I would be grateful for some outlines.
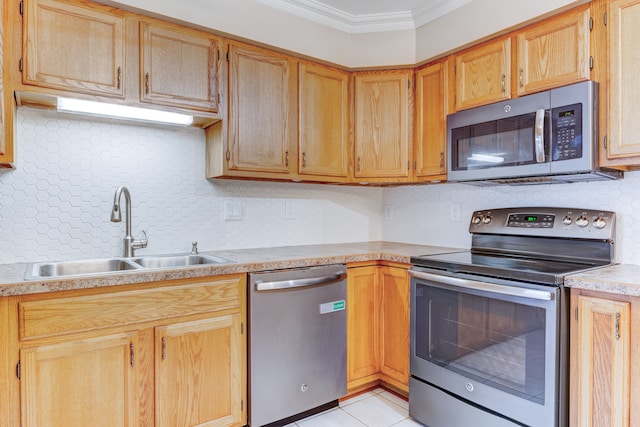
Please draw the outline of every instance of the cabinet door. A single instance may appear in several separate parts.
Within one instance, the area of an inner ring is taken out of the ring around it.
[[[240,171],[257,172],[256,177],[261,172],[284,175],[289,173],[291,169],[290,164],[295,165],[296,153],[292,152],[296,107],[295,63],[292,58],[269,51],[242,45],[230,44],[229,51],[229,128],[227,159],[229,170]]]
[[[590,72],[589,63],[589,8],[580,8],[545,21],[541,24],[536,24],[521,32],[517,35],[518,77],[518,83],[517,92],[519,96],[589,79]]]
[[[380,290],[378,277],[378,266],[348,268],[347,273],[347,389],[353,389],[378,379],[379,363],[379,318]]]
[[[23,83],[83,93],[124,97],[124,26],[124,17],[111,12],[116,9],[99,8],[82,2],[83,6],[52,0],[26,0],[24,8],[24,35],[23,56],[24,62]]]
[[[579,295],[572,298],[572,305],[578,312],[577,321],[574,317],[572,328],[576,330],[577,340],[572,348],[575,354],[572,358],[571,378],[573,383],[571,388],[572,398],[571,425],[576,427],[599,426],[611,426],[622,427],[629,426],[630,402],[630,391],[629,382],[631,355],[630,303],[628,302]]]
[[[640,121],[636,119],[640,114],[640,86],[637,78],[640,67],[640,10],[640,0],[618,0],[610,3],[608,17],[609,39],[609,109],[609,130],[607,140],[607,154],[609,158],[617,158],[640,155]]]
[[[355,150],[356,156],[355,177],[360,180],[376,181],[376,177],[389,181],[408,179],[409,171],[411,119],[412,121],[412,94],[411,83],[413,71],[409,70],[397,72],[380,72],[355,74]]]
[[[21,381],[22,419],[24,427],[48,427],[93,426],[97,427],[138,426],[138,391],[136,387],[136,375],[134,351],[137,347],[137,335],[127,333],[21,349]]]
[[[456,110],[461,110],[511,98],[510,77],[511,51],[511,43],[510,38],[503,38],[470,49],[456,56]]]
[[[380,371],[382,375],[388,377],[388,381],[407,392],[409,391],[409,357],[410,351],[409,336],[410,316],[409,318],[410,288],[409,276],[406,269],[384,266],[379,268],[380,280]]]
[[[217,68],[216,56],[218,48],[215,41],[208,35],[176,29],[155,26],[142,21],[141,26],[141,49],[142,53],[141,76],[142,99],[152,103],[196,109],[215,112],[217,108]]]
[[[299,173],[309,179],[328,177],[338,177],[346,179],[349,175],[350,129],[349,110],[349,73],[311,63],[299,63],[299,70],[299,162],[298,167]]]
[[[416,161],[415,174],[417,179],[446,179],[445,153],[446,147],[446,122],[448,91],[447,86],[447,70],[448,62],[446,61],[425,67],[417,72],[416,79],[416,90],[417,116],[416,120],[417,136],[414,153]]]
[[[241,426],[245,424],[246,418],[243,400],[243,368],[246,364],[240,314],[231,314],[207,319],[174,324],[157,328],[156,333],[156,427],[229,426]]]
[[[13,132],[14,126],[13,119],[14,105],[13,91],[8,89],[10,86],[8,82],[9,77],[8,68],[5,70],[4,58],[9,56],[7,52],[9,43],[4,42],[11,40],[7,32],[6,25],[3,20],[7,13],[7,6],[3,1],[0,5],[0,22],[4,22],[0,29],[0,169],[12,168],[14,160],[14,145]]]

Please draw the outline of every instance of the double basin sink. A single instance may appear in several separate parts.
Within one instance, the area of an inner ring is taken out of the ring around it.
[[[50,278],[58,278],[71,276],[92,275],[148,269],[163,269],[205,265],[227,264],[234,263],[233,261],[211,255],[197,254],[176,254],[174,255],[162,255],[127,258],[117,257],[111,258],[33,263],[29,265],[24,279],[31,280]]]

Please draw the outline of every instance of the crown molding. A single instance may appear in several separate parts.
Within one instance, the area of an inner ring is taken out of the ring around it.
[[[473,0],[430,0],[422,6],[411,11],[402,11],[398,12],[356,15],[350,14],[316,0],[253,0],[257,2],[301,17],[348,33],[369,33],[393,31],[414,30],[418,27],[436,19],[472,1]]]

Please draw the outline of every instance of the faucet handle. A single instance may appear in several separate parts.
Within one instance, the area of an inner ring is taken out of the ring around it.
[[[144,237],[141,239],[135,239],[132,243],[132,248],[136,249],[145,248],[147,247],[148,243],[148,236],[146,231],[144,230],[141,231]]]
[[[196,241],[192,242],[192,247],[191,254],[196,255],[198,254],[198,243],[199,242]]]

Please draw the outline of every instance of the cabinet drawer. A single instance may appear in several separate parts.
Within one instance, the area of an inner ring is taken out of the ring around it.
[[[201,282],[170,287],[126,291],[97,295],[91,295],[36,301],[28,301],[19,303],[19,325],[20,339],[24,340],[126,325],[175,317],[236,308],[240,309],[242,291],[245,281],[244,276],[234,276],[208,282]]]

